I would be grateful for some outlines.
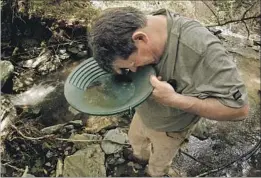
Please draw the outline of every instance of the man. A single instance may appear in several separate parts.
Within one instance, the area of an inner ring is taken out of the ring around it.
[[[152,96],[136,108],[136,112],[132,121],[128,135],[135,157],[142,160],[148,160],[148,166],[147,173],[151,176],[162,176],[171,172],[169,168],[173,159],[184,140],[190,135],[197,122],[202,117],[219,121],[236,120],[241,120],[247,116],[248,112],[248,106],[246,89],[238,73],[235,65],[229,57],[225,49],[219,40],[197,21],[176,15],[169,12],[168,10],[162,9],[150,15],[145,16],[142,12],[134,8],[128,7],[118,8],[110,9],[101,14],[93,26],[91,36],[91,43],[93,50],[94,57],[102,68],[110,72],[122,73],[122,69],[128,69],[134,73],[145,65],[153,64],[156,70],[157,76],[151,76],[150,80],[151,84],[154,88]]]

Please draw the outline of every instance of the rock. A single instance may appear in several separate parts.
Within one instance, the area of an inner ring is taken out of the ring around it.
[[[34,175],[30,174],[27,173],[24,177],[36,177]]]
[[[71,130],[74,129],[74,126],[72,125],[66,125],[64,126],[67,130]]]
[[[104,164],[105,158],[105,156],[100,147],[101,146],[97,144],[93,144],[87,148],[82,150],[77,151],[74,155],[68,156],[65,158],[64,163],[64,171],[63,176],[66,177],[106,177],[106,172]]]
[[[53,155],[53,153],[49,150],[46,155],[47,158],[51,158]]]
[[[56,132],[62,128],[65,124],[59,124],[57,125],[52,126],[48,127],[47,127],[41,130],[41,132],[43,132],[45,134],[51,134]]]
[[[118,158],[115,163],[115,165],[121,164],[125,162],[125,159],[123,158]]]
[[[92,116],[87,120],[86,124],[85,131],[89,133],[96,133],[102,130],[103,129],[116,128],[114,127],[118,126],[118,117],[114,116],[106,116],[108,117],[102,116]]]
[[[102,142],[101,146],[104,152],[107,154],[117,153],[117,152],[121,151],[128,142],[128,138],[126,133],[121,132],[118,128],[117,128],[113,130],[109,130],[105,136]]]
[[[64,154],[66,157],[69,153],[69,151],[65,151]]]
[[[134,167],[134,163],[133,162],[129,162],[128,161],[127,166],[132,167]]]
[[[85,45],[83,44],[79,44],[78,47],[80,50],[84,49],[85,47]]]
[[[135,162],[134,167],[135,169],[140,170],[144,168],[140,165],[141,164],[136,163]]]
[[[81,149],[88,148],[90,144],[92,144],[96,142],[96,140],[101,141],[102,139],[102,137],[98,135],[96,135],[84,133],[85,134],[77,134],[73,135],[68,139],[77,140],[82,140],[78,142],[76,141],[72,141],[77,149]],[[95,141],[90,141],[90,140],[94,140]],[[86,140],[86,142],[83,141]]]
[[[66,50],[69,52],[73,54],[77,54],[79,51],[80,50],[76,47],[70,47]]]
[[[62,60],[68,59],[70,56],[68,53],[63,53],[65,54],[58,55],[57,57]]]
[[[50,162],[48,162],[44,164],[46,165],[44,166],[51,167],[52,166]]]
[[[73,120],[75,121],[70,121],[69,124],[71,124],[77,127],[79,127],[83,126],[83,121],[81,120]]]
[[[207,123],[206,119],[202,119],[197,123],[196,127],[193,132],[192,135],[196,137],[201,140],[206,140],[209,136],[209,128],[207,127]]]
[[[120,157],[118,158],[115,157],[115,155],[111,155],[106,159],[106,163],[109,165],[114,165],[112,166],[117,165],[124,163],[125,161],[125,159]]]
[[[58,159],[56,167],[56,177],[61,177],[63,174],[63,163],[61,159]]]
[[[31,68],[35,68],[39,66],[40,64],[45,63],[51,58],[51,51],[46,49],[45,49],[41,52],[42,56],[41,54],[40,56],[33,59],[30,59],[24,62],[23,67]]]
[[[6,134],[10,131],[8,129],[13,122],[18,118],[17,116],[17,112],[14,106],[9,97],[5,95],[1,95],[0,97],[1,101],[1,104],[0,109],[1,107],[0,114],[1,123],[0,126],[0,130],[1,136],[8,135]],[[1,147],[1,152],[3,148],[4,147]]]
[[[71,106],[69,106],[68,109],[72,114],[76,115],[80,113],[80,112]]]
[[[1,73],[0,78],[1,76],[1,89],[2,87],[13,72],[14,71],[14,67],[11,62],[7,61],[0,61],[0,65]]]
[[[66,49],[64,48],[63,48],[59,50],[59,53],[62,54],[66,53]]]
[[[88,52],[86,50],[84,51],[79,51],[81,52],[77,53],[77,57],[84,58],[82,57],[87,57],[88,56]]]

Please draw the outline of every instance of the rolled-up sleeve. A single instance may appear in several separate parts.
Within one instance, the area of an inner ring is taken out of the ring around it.
[[[207,44],[206,51],[202,54],[203,65],[197,70],[201,70],[204,77],[202,77],[203,81],[200,83],[197,82],[196,89],[200,92],[199,97],[200,97],[202,93],[207,94],[205,97],[214,97],[220,101],[220,102],[226,106],[235,108],[239,108],[243,106],[248,103],[248,100],[246,88],[241,78],[235,63],[233,62],[232,57],[228,54],[227,50],[223,47],[219,40],[214,38],[208,41],[212,43]]]
[[[204,27],[197,22],[191,21],[183,25],[181,40],[180,38],[179,53],[179,58],[177,58],[176,66],[175,70],[176,70],[174,77],[176,77],[179,85],[178,89],[182,94],[197,97],[201,99],[212,97],[217,99],[226,106],[235,108],[239,108],[248,103],[248,98],[246,88],[242,80],[235,63],[234,63],[231,55],[227,51],[218,38],[212,34]]]

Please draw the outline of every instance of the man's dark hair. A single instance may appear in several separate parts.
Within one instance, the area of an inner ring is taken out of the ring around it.
[[[140,11],[134,8],[130,7],[122,7],[120,8],[114,8],[106,10],[99,16],[97,20],[92,27],[90,39],[93,52],[93,57],[99,64],[103,69],[109,72],[113,72],[112,63],[117,57],[121,58],[126,59],[137,49],[132,38],[133,33],[138,29],[146,26],[146,16]]]

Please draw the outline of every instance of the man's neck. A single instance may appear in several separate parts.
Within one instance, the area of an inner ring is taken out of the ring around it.
[[[148,18],[147,24],[149,33],[152,40],[153,44],[155,44],[154,48],[155,54],[156,55],[158,60],[159,60],[162,55],[164,51],[167,40],[168,35],[167,32],[167,17],[163,15],[152,16],[150,15],[146,18]],[[155,61],[156,63],[159,61]]]

